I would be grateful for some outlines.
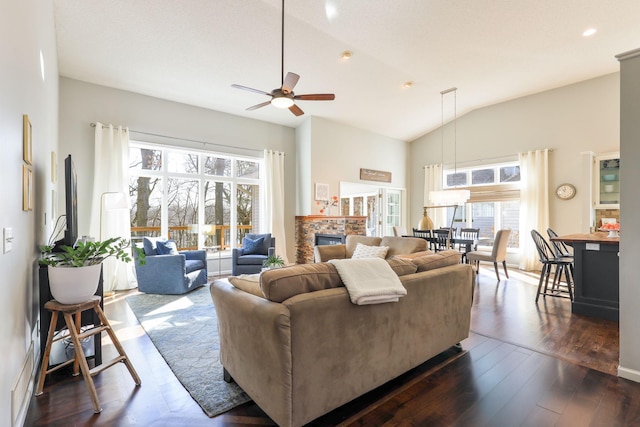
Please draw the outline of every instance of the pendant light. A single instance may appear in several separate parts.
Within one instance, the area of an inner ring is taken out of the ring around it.
[[[433,191],[429,192],[429,199],[432,204],[436,206],[448,206],[464,204],[470,197],[470,190],[448,189],[447,190]],[[444,96],[450,93],[453,93],[454,116],[453,120],[454,136],[453,140],[454,148],[454,174],[457,173],[457,92],[457,88],[453,87],[441,92],[441,134],[442,156],[444,156]]]

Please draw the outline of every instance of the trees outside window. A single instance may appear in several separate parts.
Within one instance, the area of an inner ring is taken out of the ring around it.
[[[222,250],[239,246],[245,233],[259,231],[260,217],[260,172],[262,165],[261,159],[245,158],[201,151],[181,149],[143,143],[131,142],[130,147],[130,170],[131,226],[133,239],[141,239],[145,236],[165,236],[174,240],[180,249],[192,249],[211,246],[220,246]]]

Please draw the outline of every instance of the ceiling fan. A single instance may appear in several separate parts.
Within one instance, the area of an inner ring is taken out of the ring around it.
[[[269,96],[272,99],[250,107],[245,110],[252,111],[270,104],[279,108],[288,108],[294,115],[299,116],[305,113],[295,104],[295,100],[335,100],[335,94],[311,94],[295,95],[293,89],[297,83],[300,77],[297,73],[288,72],[285,78],[284,71],[284,0],[282,0],[282,22],[281,55],[281,73],[282,79],[280,88],[273,89],[271,92],[267,92],[242,85],[232,84],[232,87],[257,93]]]

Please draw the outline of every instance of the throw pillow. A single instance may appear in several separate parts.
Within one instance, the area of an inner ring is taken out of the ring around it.
[[[244,237],[242,246],[244,255],[268,255],[264,251],[264,236],[257,239],[253,240],[247,237]]]
[[[156,255],[158,254],[157,249],[157,242],[162,241],[166,241],[167,239],[163,237],[144,237],[143,240],[143,249],[145,253],[145,255],[150,256]]]
[[[272,238],[271,233],[265,233],[261,234],[253,233],[248,233],[244,236],[252,240],[256,240],[260,238],[264,238],[263,243],[262,255],[268,255],[269,248],[271,247],[271,242]]]
[[[159,255],[177,255],[178,253],[177,247],[176,243],[172,240],[168,240],[164,241],[156,241],[156,250]]]
[[[384,259],[388,251],[388,246],[369,246],[358,243],[354,252],[351,259],[374,258],[380,258]]]
[[[260,274],[241,274],[243,275],[229,277],[229,282],[235,287],[248,293],[264,298],[264,294],[260,286]]]

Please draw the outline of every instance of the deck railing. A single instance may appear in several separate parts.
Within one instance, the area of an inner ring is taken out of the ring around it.
[[[182,226],[170,226],[168,230],[168,238],[174,240],[179,250],[191,250],[198,249],[197,244],[197,233],[192,233],[190,225]],[[211,230],[207,235],[205,239],[205,246],[214,246],[214,242],[221,247],[219,249],[223,251],[231,247],[230,225],[211,225]],[[133,242],[141,241],[143,237],[159,237],[161,233],[161,227],[131,227],[131,233]],[[236,247],[240,247],[244,236],[252,231],[253,226],[249,225],[239,225],[237,228],[237,242]]]

